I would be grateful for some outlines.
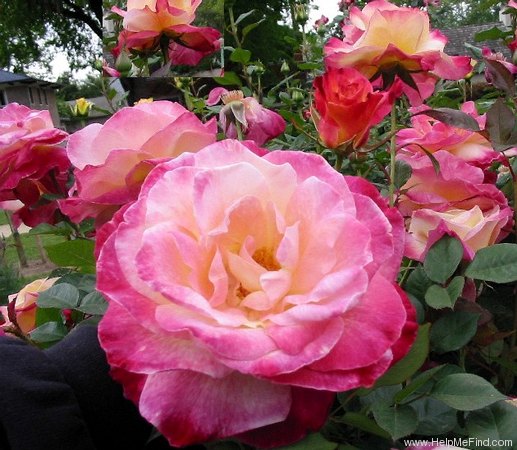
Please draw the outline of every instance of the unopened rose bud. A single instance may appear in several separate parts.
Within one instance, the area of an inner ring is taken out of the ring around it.
[[[294,6],[295,16],[295,20],[302,25],[306,23],[308,19],[308,14],[305,5],[301,4],[295,4]]]
[[[290,71],[291,70],[287,62],[284,60],[282,64],[280,69],[281,73],[286,74],[288,74]]]
[[[127,52],[126,51],[122,51],[117,58],[115,64],[115,68],[120,72],[125,73],[130,71],[132,67],[132,63]]]
[[[100,72],[103,72],[103,61],[99,59],[96,59],[94,62],[94,69]]]
[[[74,105],[70,107],[72,115],[76,117],[81,117],[83,118],[88,117],[90,111],[93,104],[84,98],[80,98],[76,100]]]
[[[303,102],[303,101],[305,97],[302,91],[297,89],[296,89],[292,91],[291,96],[292,100],[295,102],[299,103]]]

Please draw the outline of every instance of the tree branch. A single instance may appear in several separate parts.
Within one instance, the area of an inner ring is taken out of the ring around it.
[[[102,39],[102,29],[100,23],[102,22],[96,20],[92,17],[84,12],[84,10],[69,0],[62,0],[62,7],[61,12],[63,16],[80,21],[84,23],[89,26],[92,31],[100,38]],[[97,19],[99,18],[98,13],[98,8],[95,8],[94,12]],[[91,0],[90,5],[96,5],[96,2],[92,1]],[[67,7],[71,9],[67,9]]]

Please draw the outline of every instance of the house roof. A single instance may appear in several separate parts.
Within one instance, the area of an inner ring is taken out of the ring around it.
[[[14,73],[0,69],[0,86],[5,85],[33,84],[36,84],[43,87],[50,87],[57,88],[61,86],[60,84],[37,79],[29,76],[22,73]]]
[[[509,50],[506,46],[499,41],[489,41],[475,42],[475,36],[477,33],[491,29],[495,27],[502,28],[503,26],[501,22],[491,22],[493,23],[471,25],[463,26],[452,29],[442,30],[442,33],[448,38],[448,42],[445,48],[445,53],[452,55],[466,55],[470,56],[470,52],[463,44],[467,43],[480,48],[487,45],[493,52],[501,52],[507,57],[511,57]]]

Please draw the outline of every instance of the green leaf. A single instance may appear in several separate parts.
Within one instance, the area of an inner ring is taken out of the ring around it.
[[[327,440],[319,433],[313,433],[306,436],[303,440],[291,445],[287,446],[279,447],[278,450],[312,450],[316,449],[321,450],[337,450],[338,444]]]
[[[422,266],[419,265],[417,268],[412,271],[407,280],[404,286],[404,288],[406,291],[414,296],[419,300],[423,301],[427,290],[433,283],[426,274]]]
[[[481,59],[483,58],[482,53],[482,49],[472,45],[468,43],[464,43],[464,46],[469,50],[476,59]]]
[[[298,63],[297,66],[299,70],[316,70],[321,68],[321,63],[315,62],[307,62],[303,63]]]
[[[348,412],[340,418],[341,421],[350,427],[355,428],[380,437],[388,440],[392,440],[390,434],[383,429],[374,421],[366,416],[362,414],[353,412]]]
[[[466,427],[470,437],[482,440],[488,440],[492,442],[507,440],[513,441],[513,443],[517,443],[517,406],[508,401],[500,401],[480,410],[472,412],[467,416],[466,423]],[[489,447],[496,449],[512,449],[512,446]]]
[[[29,230],[29,234],[38,235],[48,234],[69,236],[73,231],[72,227],[68,224],[64,222],[61,222],[56,225],[52,225],[45,223],[40,224],[37,226]]]
[[[491,383],[479,376],[472,374],[453,374],[439,380],[429,395],[434,398],[443,402],[452,408],[463,411],[471,411],[483,408],[500,400],[504,400],[506,397],[494,388]]]
[[[449,406],[440,401],[428,397],[424,397],[411,403],[411,406],[416,410],[418,419],[418,425],[415,431],[415,434],[430,436],[436,436],[447,433],[455,428],[457,424],[457,411]]]
[[[447,291],[451,300],[452,305],[453,307],[455,303],[463,291],[465,281],[464,277],[459,276],[455,276],[451,281],[447,287]]]
[[[412,115],[414,116],[419,115],[425,115],[451,126],[472,131],[480,131],[479,125],[474,118],[465,112],[450,108],[435,108],[437,109],[425,110]]]
[[[78,305],[80,295],[78,289],[73,285],[66,283],[61,283],[55,285],[44,291],[39,293],[37,301],[38,308],[48,308],[73,309]]]
[[[243,85],[238,75],[234,72],[229,71],[225,71],[224,76],[222,77],[213,77],[214,81],[221,85],[226,86],[233,85],[239,86]]]
[[[425,295],[425,300],[428,305],[434,309],[453,308],[456,301],[462,292],[464,284],[464,277],[458,276],[453,278],[447,287],[445,288],[439,285],[433,285],[428,288]]]
[[[241,42],[245,42],[244,41],[249,33],[254,29],[256,28],[267,19],[264,18],[259,21],[248,25],[242,28],[242,38]]]
[[[87,314],[94,315],[102,315],[107,311],[108,304],[102,295],[99,292],[95,291],[86,295],[82,300],[79,306],[76,307],[76,309]]]
[[[394,184],[397,189],[399,189],[406,184],[406,183],[410,178],[412,174],[412,169],[410,165],[403,161],[397,160],[395,163],[395,174]]]
[[[483,248],[477,251],[473,260],[466,270],[465,275],[471,278],[486,281],[490,281],[498,283],[509,283],[517,280],[517,244],[504,243],[498,244]]]
[[[480,42],[488,40],[496,40],[503,39],[508,35],[505,32],[497,27],[493,27],[493,28],[476,33],[474,37],[476,42]]]
[[[243,64],[247,64],[249,61],[251,57],[251,51],[240,48],[237,48],[231,53],[230,58],[231,61]]]
[[[35,341],[41,343],[45,343],[56,342],[60,340],[66,336],[67,330],[63,323],[59,322],[48,322],[34,329],[30,334],[30,338]]]
[[[91,273],[95,273],[95,260],[93,255],[95,243],[91,240],[83,239],[77,239],[72,241],[68,241],[61,243],[45,247],[50,260],[59,266],[70,267],[77,267],[81,272]]]
[[[378,425],[389,433],[394,441],[395,440],[413,433],[417,426],[417,415],[414,409],[406,405],[397,405],[392,407],[375,409],[373,410],[374,417]]]
[[[432,245],[428,252],[424,261],[424,269],[428,277],[437,283],[444,284],[449,277],[453,274],[461,261],[463,254],[463,246],[458,240],[450,236],[446,235]]]
[[[515,94],[515,84],[512,73],[499,61],[487,58],[484,58],[484,62],[486,66],[486,70],[488,73],[491,84],[495,87],[504,91],[507,95],[512,96]]]
[[[501,98],[498,98],[486,113],[486,131],[488,132],[490,140],[496,147],[501,146],[503,149],[509,145],[517,144],[516,118],[514,113],[511,108],[509,108]]]
[[[420,374],[412,380],[412,382],[405,387],[396,394],[393,398],[394,402],[398,403],[402,401],[433,378],[434,375],[445,366],[441,365],[428,370]]]
[[[43,324],[49,322],[57,322],[61,321],[61,309],[57,308],[36,308],[36,328]]]
[[[428,306],[435,309],[452,308],[453,304],[446,288],[436,284],[431,286],[430,286],[425,295],[425,300]]]
[[[378,379],[375,385],[375,387],[389,385],[398,384],[406,380],[416,372],[420,368],[427,358],[429,351],[429,330],[430,324],[428,323],[423,325],[419,326],[418,333],[414,343],[407,355],[391,367],[382,377]]]
[[[431,341],[431,349],[438,353],[443,353],[457,350],[467,344],[476,333],[479,314],[461,311],[452,312],[438,319],[432,326],[430,335]]]
[[[371,408],[383,406],[388,407],[394,404],[394,398],[401,389],[401,385],[389,385],[391,386],[376,387],[369,389],[370,392],[366,395],[360,397],[361,404]],[[345,392],[338,394],[338,399],[343,406],[345,405],[342,400],[342,395],[346,401],[350,393]]]
[[[237,25],[255,12],[255,9],[254,9],[247,12],[243,13],[239,15],[235,22],[235,25]]]

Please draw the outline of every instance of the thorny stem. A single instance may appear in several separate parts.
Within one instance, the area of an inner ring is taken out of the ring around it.
[[[396,109],[396,102],[394,102],[392,107],[391,114],[391,127],[390,150],[390,169],[389,192],[389,206],[393,208],[395,201],[395,182],[396,170],[395,166],[396,148],[396,135],[394,132],[397,126]]]
[[[334,167],[337,172],[340,172],[342,168],[343,162],[343,158],[344,160],[343,154],[339,153],[336,153],[336,158],[335,165]]]

